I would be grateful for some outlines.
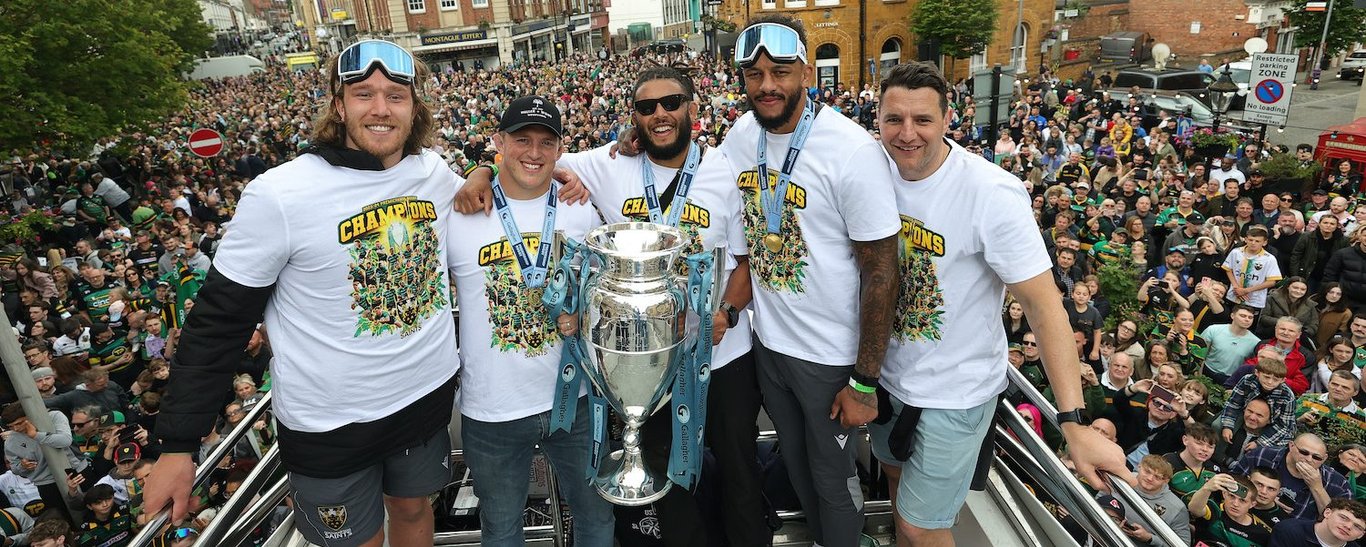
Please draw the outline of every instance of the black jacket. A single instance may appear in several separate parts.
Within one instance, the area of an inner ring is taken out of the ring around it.
[[[1126,454],[1131,452],[1146,440],[1148,442],[1149,454],[1159,455],[1184,450],[1182,439],[1185,430],[1184,421],[1177,417],[1156,429],[1149,428],[1147,404],[1141,393],[1135,393],[1136,400],[1125,394],[1124,390],[1119,390],[1113,396],[1113,405],[1119,419],[1116,423],[1118,442]]]
[[[1366,254],[1358,247],[1348,246],[1332,254],[1324,270],[1323,282],[1339,282],[1345,298],[1356,304],[1366,303]]]
[[[1323,240],[1321,235],[1317,231],[1303,234],[1296,244],[1291,255],[1289,272],[1284,272],[1288,276],[1297,276],[1309,279],[1319,260],[1319,246]],[[1338,251],[1346,247],[1348,243],[1346,238],[1340,232],[1336,232],[1333,238],[1327,241],[1329,258]]]

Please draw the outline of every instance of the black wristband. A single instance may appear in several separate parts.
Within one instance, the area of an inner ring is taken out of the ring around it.
[[[855,369],[851,374],[851,379],[862,385],[875,388],[880,386],[879,379],[878,377],[870,377],[860,373]]]

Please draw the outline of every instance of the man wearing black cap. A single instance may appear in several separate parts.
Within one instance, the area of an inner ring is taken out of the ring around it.
[[[1166,239],[1162,247],[1168,249],[1180,246],[1186,249],[1192,250],[1196,249],[1196,239],[1200,237],[1205,219],[1203,215],[1196,210],[1182,218],[1176,218],[1180,228],[1173,231]]]
[[[480,502],[481,540],[486,545],[519,545],[524,541],[522,519],[534,446],[540,446],[562,479],[558,484],[575,518],[575,545],[611,546],[614,523],[612,506],[581,476],[592,454],[592,416],[582,392],[573,393],[575,410],[569,431],[550,429],[564,338],[577,332],[572,316],[549,317],[541,300],[548,280],[556,274],[550,246],[540,245],[560,235],[580,242],[601,221],[592,207],[561,202],[552,175],[561,152],[562,124],[560,111],[546,97],[526,96],[513,100],[504,112],[494,142],[502,156],[491,187],[497,216],[455,215],[449,225],[450,272],[459,291],[462,368],[461,430],[464,452]]]
[[[181,335],[172,380],[156,427],[164,451],[146,487],[146,508],[153,512],[173,501],[172,521],[186,516],[194,467],[190,455],[213,425],[224,399],[205,395],[224,391],[258,322],[268,325],[273,352],[273,412],[278,421],[278,445],[290,481],[299,530],[312,543],[333,546],[431,546],[434,517],[427,497],[450,482],[448,427],[459,366],[448,275],[447,230],[457,177],[431,148],[433,118],[420,90],[426,80],[425,66],[391,41],[364,40],[347,47],[328,67],[330,97],[313,130],[312,147],[295,159],[255,178],[245,191]]]
[[[766,523],[757,461],[756,422],[761,400],[751,350],[751,329],[747,309],[751,294],[747,245],[739,222],[740,196],[724,154],[710,150],[693,166],[689,130],[696,116],[695,89],[691,78],[669,67],[653,67],[640,71],[633,90],[633,126],[639,129],[632,138],[623,137],[622,155],[613,155],[609,144],[588,152],[563,154],[555,166],[577,174],[591,194],[591,200],[606,222],[657,222],[677,227],[689,237],[688,254],[723,245],[734,256],[735,264],[726,266],[728,279],[720,308],[713,318],[714,346],[704,439],[716,459],[722,500],[723,527],[727,541],[736,547],[764,545],[772,540]],[[655,503],[666,546],[706,545],[708,537],[697,503],[685,488],[674,488]],[[672,420],[669,413],[659,412],[642,429],[642,444],[648,466],[663,468],[671,451]],[[457,193],[457,205],[464,213],[492,207],[487,195],[488,189],[482,170],[471,173],[468,183]],[[626,156],[634,142],[644,154]]]

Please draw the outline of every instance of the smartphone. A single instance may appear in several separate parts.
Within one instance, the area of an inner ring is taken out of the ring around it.
[[[1235,483],[1232,487],[1225,487],[1226,490],[1231,493],[1236,497],[1240,499],[1244,498],[1248,494],[1248,489],[1244,485]]]
[[[135,426],[129,425],[124,425],[119,429],[118,436],[120,444],[134,441],[137,431]]]
[[[1176,398],[1176,394],[1173,392],[1155,383],[1154,383],[1150,391],[1149,396],[1149,400],[1161,400],[1169,404],[1173,403]]]

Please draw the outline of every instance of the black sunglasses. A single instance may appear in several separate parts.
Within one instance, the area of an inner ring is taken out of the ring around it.
[[[653,99],[645,99],[634,101],[634,107],[636,112],[644,116],[653,115],[656,111],[656,105],[662,105],[666,111],[673,112],[678,110],[683,103],[689,100],[688,96],[684,94],[673,94]]]
[[[1300,447],[1296,446],[1296,450],[1302,455],[1300,456],[1308,457],[1316,461],[1325,462],[1326,456],[1319,454],[1311,452]]]

